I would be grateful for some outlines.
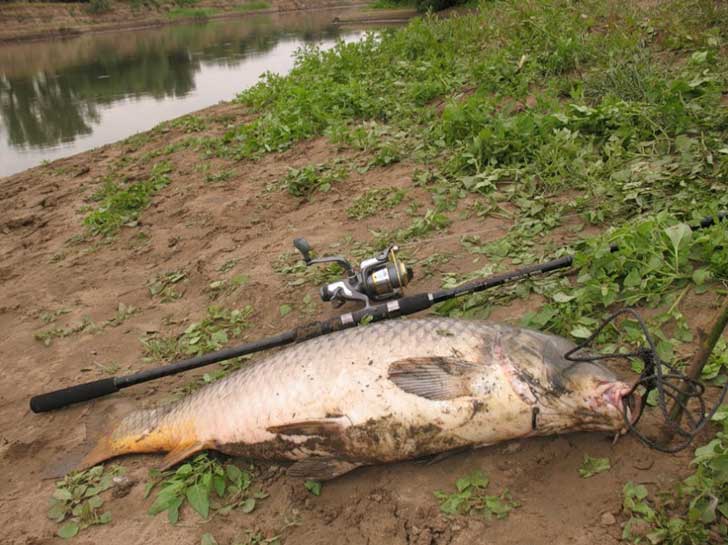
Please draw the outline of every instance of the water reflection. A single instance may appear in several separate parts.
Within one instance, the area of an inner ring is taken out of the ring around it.
[[[342,37],[353,39],[362,33],[349,30],[344,36],[331,22],[332,14],[321,12],[317,14],[278,16],[261,16],[210,22],[206,24],[173,26],[152,30],[91,35],[60,42],[19,44],[0,48],[0,176],[37,164],[43,160],[71,154],[122,138],[132,133],[147,129],[162,121],[233,97],[237,92],[254,83],[263,71],[285,72],[292,66],[291,54],[305,42],[322,42],[327,45]]]

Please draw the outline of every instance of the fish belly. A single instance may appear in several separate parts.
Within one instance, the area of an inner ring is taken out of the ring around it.
[[[169,413],[168,420],[194,421],[198,441],[227,453],[255,458],[296,460],[317,456],[331,456],[359,463],[371,463],[401,460],[468,446],[488,444],[529,434],[532,408],[514,392],[500,362],[490,349],[501,325],[444,319],[390,321],[352,329],[308,341],[276,353],[191,396]],[[429,362],[467,370],[466,391],[441,391],[442,376],[449,380],[450,375],[431,376],[438,368],[396,383],[390,376],[394,365],[413,370],[428,369]],[[419,379],[426,381],[421,392]]]

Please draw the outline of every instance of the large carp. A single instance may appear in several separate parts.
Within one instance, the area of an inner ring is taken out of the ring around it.
[[[125,453],[168,452],[162,463],[166,468],[201,450],[214,449],[231,455],[262,459],[294,460],[288,474],[302,478],[330,479],[359,466],[414,458],[469,446],[483,446],[510,439],[580,430],[616,432],[624,426],[623,401],[631,388],[600,364],[566,361],[563,355],[575,345],[563,338],[496,323],[430,318],[415,320],[394,320],[350,329],[306,341],[270,355],[172,405],[130,413],[83,459],[84,468]]]

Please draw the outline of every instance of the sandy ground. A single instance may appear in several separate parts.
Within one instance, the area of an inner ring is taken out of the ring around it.
[[[139,180],[147,175],[152,163],[136,162],[145,153],[188,136],[177,129],[157,133],[140,149],[121,142],[0,180],[0,351],[2,366],[0,385],[0,526],[4,545],[57,544],[56,525],[46,518],[46,505],[55,485],[44,474],[86,440],[86,424],[106,407],[125,401],[149,406],[193,378],[188,374],[127,389],[109,398],[47,414],[31,414],[27,402],[32,394],[107,376],[103,368],[118,367],[120,373],[141,370],[155,362],[144,362],[140,336],[155,331],[176,335],[203,316],[210,301],[209,283],[241,273],[250,276],[250,283],[213,302],[231,308],[251,304],[256,310],[244,339],[253,339],[338,312],[318,301],[314,286],[291,287],[288,278],[273,271],[272,264],[292,248],[292,238],[304,235],[320,252],[348,251],[347,246],[335,248],[348,235],[359,241],[369,240],[369,229],[409,224],[405,209],[414,201],[429,204],[429,195],[412,185],[413,164],[402,163],[352,176],[308,202],[267,188],[291,167],[321,162],[338,154],[324,139],[302,143],[285,153],[266,156],[258,162],[206,161],[211,173],[231,168],[235,173],[228,182],[205,183],[198,152],[180,151],[172,155],[172,183],[156,195],[137,226],[124,228],[113,241],[81,240],[83,208],[111,170]],[[203,522],[190,511],[172,528],[163,516],[149,517],[142,489],[149,470],[160,458],[136,455],[119,461],[137,483],[125,497],[108,501],[113,522],[81,532],[75,544],[197,544],[205,531],[213,534],[221,545],[243,542],[246,529],[258,529],[268,536],[280,534],[287,544],[361,544],[462,545],[468,543],[529,544],[616,544],[625,518],[620,513],[623,484],[630,480],[656,487],[667,486],[687,471],[691,452],[668,456],[650,451],[631,436],[612,444],[612,438],[598,433],[525,440],[463,453],[431,465],[414,462],[361,469],[325,485],[321,497],[313,497],[274,466],[259,466],[269,497],[249,516],[238,511]],[[478,468],[492,477],[491,491],[507,487],[522,505],[505,520],[489,522],[475,518],[441,516],[433,492],[439,489],[452,490],[455,479]],[[451,260],[428,278],[420,269],[411,290],[418,291],[439,286],[442,272],[480,269],[458,243],[462,233],[480,232],[484,240],[500,237],[509,226],[502,219],[456,219],[448,230],[405,248],[418,260],[437,252],[451,254]],[[352,199],[372,187],[408,187],[407,199],[390,212],[355,223],[344,212]],[[183,269],[188,277],[176,286],[185,296],[168,304],[151,297],[147,285],[155,275]],[[217,134],[246,115],[241,106],[219,105],[201,113],[209,122],[208,134]],[[585,454],[610,457],[614,469],[584,481],[577,473]],[[77,327],[87,315],[99,326],[42,344],[33,336],[52,327]],[[681,304],[693,327],[704,326],[710,315],[702,301],[687,296]],[[534,299],[498,308],[492,318],[515,322],[539,301]],[[120,302],[141,310],[116,327],[103,324],[114,317]],[[306,292],[317,302],[313,317],[300,312]],[[68,310],[48,326],[43,322],[44,314]],[[279,304],[292,304],[295,310],[281,319]],[[236,259],[234,268],[222,274],[221,266]],[[124,157],[129,166],[118,167]]]

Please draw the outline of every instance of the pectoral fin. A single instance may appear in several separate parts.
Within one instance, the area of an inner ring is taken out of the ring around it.
[[[472,395],[470,384],[472,373],[478,369],[479,365],[456,358],[440,357],[433,357],[429,358],[411,358],[395,361],[389,366],[388,377],[397,387],[408,393],[432,400],[443,400]]]
[[[328,436],[341,434],[350,423],[349,419],[344,416],[335,416],[333,417],[292,422],[284,424],[271,426],[267,428],[268,432],[276,434],[294,436]]]
[[[361,465],[355,463],[328,457],[311,457],[296,462],[288,468],[287,472],[290,477],[295,478],[323,481],[332,479],[353,470]]]

